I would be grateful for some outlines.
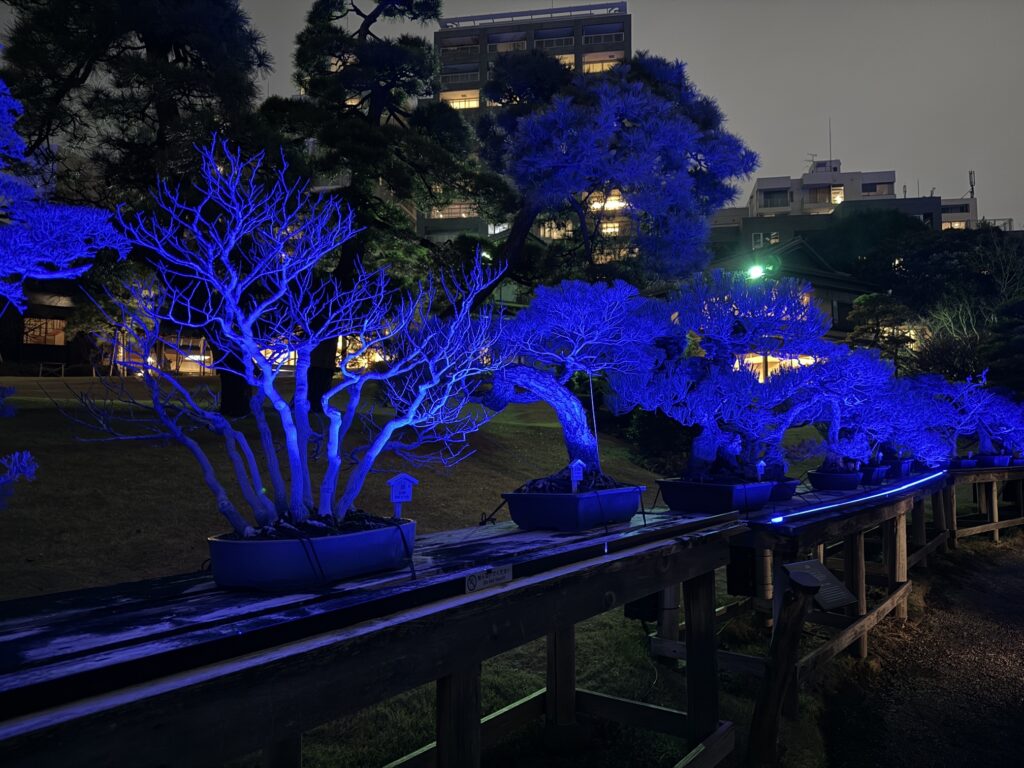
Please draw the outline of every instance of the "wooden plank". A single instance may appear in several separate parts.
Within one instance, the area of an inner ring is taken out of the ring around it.
[[[481,747],[480,720],[481,716],[481,665],[479,661],[461,666],[437,680],[436,749],[438,768],[473,768],[480,765]]]
[[[759,677],[764,675],[765,660],[763,657],[722,650],[718,650],[717,658],[721,669],[733,672],[753,675]],[[687,659],[687,650],[686,643],[678,640],[672,641],[653,636],[649,640],[652,655],[683,660]]]
[[[811,610],[806,617],[806,622],[841,629],[847,627],[857,619],[843,614],[821,611]]]
[[[864,636],[900,603],[908,598],[913,583],[908,581],[884,601],[856,622],[804,657],[798,665],[798,677],[801,682],[813,680],[823,666],[858,638]]]
[[[735,745],[735,732],[732,722],[725,721],[720,723],[714,733],[693,748],[674,768],[713,768],[718,765],[733,752]]]
[[[947,517],[944,508],[943,499],[944,497],[942,492],[930,494],[930,504],[933,526],[940,534],[946,534],[948,530]],[[948,534],[944,540],[940,548],[941,553],[945,553],[948,548]]]
[[[897,587],[908,580],[907,545],[907,523],[905,513],[896,517],[893,522],[893,535],[892,554],[893,588]],[[908,615],[907,601],[903,601],[896,606],[895,616],[899,619],[906,619]]]
[[[581,689],[576,692],[576,712],[625,725],[654,731],[685,739],[687,732],[686,728],[687,712],[617,697],[602,693]]]
[[[72,706],[57,706],[14,721],[0,722],[5,768],[59,764],[190,765],[219,762],[278,741],[450,673],[456,660],[487,658],[547,634],[552,617],[571,624],[726,564],[729,552],[728,536],[744,528],[734,523],[599,556],[514,581],[497,589],[460,595],[341,629],[329,631],[270,649],[169,676],[148,684],[114,691]],[[209,728],[212,722],[232,722],[232,728]]]
[[[857,599],[857,603],[849,607],[848,611],[853,617],[860,618],[865,616],[867,612],[865,556],[864,549],[864,532],[860,531],[844,539],[844,580],[847,587]],[[866,658],[868,650],[867,634],[863,634],[857,640],[857,645],[853,653],[859,658]]]
[[[511,732],[518,730],[545,714],[546,689],[542,688],[482,718],[480,726],[481,736],[481,749],[486,750],[497,744]],[[433,768],[436,764],[436,740],[415,751],[387,765],[383,768]]]
[[[909,554],[907,560],[908,568],[913,568],[919,561],[927,565],[927,556],[934,552],[939,551],[945,546],[947,538],[947,532],[944,531],[939,533],[935,536],[922,547]]]
[[[575,631],[572,624],[556,628],[547,635],[547,692],[546,709],[548,726],[565,726],[574,723],[577,704],[575,700],[576,691]]]
[[[954,533],[956,539],[960,539],[980,534],[1024,525],[1024,518],[1010,518],[995,522],[982,524],[956,530]]]
[[[715,624],[715,575],[713,571],[706,571],[683,582],[683,592],[685,619],[685,637],[688,656],[686,675],[688,735],[691,745],[702,741],[717,730],[719,720],[718,672],[717,659],[717,636]]]
[[[789,573],[790,587],[786,591],[772,636],[765,678],[758,692],[749,735],[748,762],[752,765],[775,765],[778,760],[778,738],[784,698],[791,686],[797,683],[796,667],[804,620],[820,587],[818,580],[811,574],[803,572]]]
[[[760,548],[755,550],[755,599],[769,602],[773,602],[774,592],[773,561],[773,551],[769,548]],[[772,627],[772,620],[770,616],[763,621],[766,627]]]

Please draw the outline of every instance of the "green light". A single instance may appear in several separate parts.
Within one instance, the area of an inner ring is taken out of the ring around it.
[[[748,279],[756,280],[762,278],[765,274],[765,267],[756,264],[748,268],[747,273]]]

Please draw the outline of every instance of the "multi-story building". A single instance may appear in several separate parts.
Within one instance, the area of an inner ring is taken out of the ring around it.
[[[591,74],[607,71],[631,56],[631,20],[625,1],[521,11],[441,18],[434,36],[434,45],[441,62],[437,98],[460,110],[467,110],[466,116],[471,119],[489,107],[482,92],[498,56],[508,52],[544,51],[578,73]],[[418,235],[442,242],[464,234],[480,237],[499,237],[505,225],[489,223],[480,218],[470,202],[454,201],[449,205],[422,212],[417,219]],[[534,234],[544,240],[556,239],[568,234],[559,228],[542,224]],[[623,227],[620,221],[602,221],[602,228]]]

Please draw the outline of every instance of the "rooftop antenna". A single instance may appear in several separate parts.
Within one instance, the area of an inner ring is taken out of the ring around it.
[[[975,172],[972,168],[969,173],[970,198],[974,199],[975,195]]]
[[[813,172],[817,155],[816,153],[808,153],[809,163],[810,163],[809,172]]]
[[[902,188],[904,200],[907,196],[907,185],[903,183]]]
[[[917,179],[917,197],[920,197],[920,181],[921,180]]]

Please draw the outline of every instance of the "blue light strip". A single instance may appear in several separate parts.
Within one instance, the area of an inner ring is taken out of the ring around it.
[[[824,511],[839,507],[888,496],[933,480],[946,474],[946,471],[940,471],[901,486],[890,488],[873,494],[797,511],[781,516],[770,517],[770,522],[774,524],[782,523],[788,519]]]

